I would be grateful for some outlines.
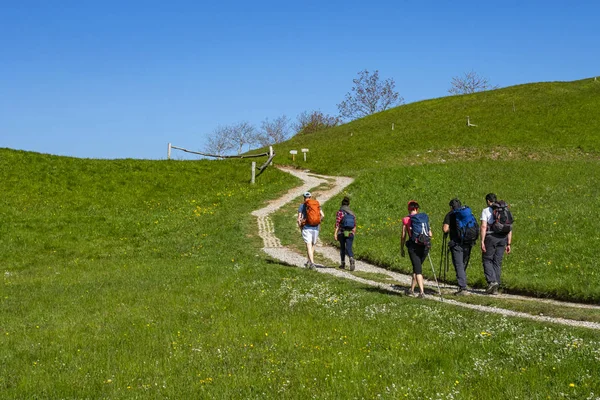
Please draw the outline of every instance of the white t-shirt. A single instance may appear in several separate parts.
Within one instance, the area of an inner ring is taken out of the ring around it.
[[[493,224],[494,222],[493,210],[492,207],[488,207],[484,209],[483,209],[480,220],[482,221],[486,221],[488,225],[489,226]]]

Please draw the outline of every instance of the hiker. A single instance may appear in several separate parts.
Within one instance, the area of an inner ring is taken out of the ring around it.
[[[455,198],[449,202],[450,210],[444,217],[442,228],[445,236],[449,236],[448,248],[451,254],[453,263],[457,278],[458,284],[458,290],[453,295],[464,295],[468,294],[466,270],[469,262],[472,248],[476,242],[479,235],[479,226],[471,210],[467,205],[463,207],[459,199]]]
[[[348,255],[350,267],[349,266],[350,271],[355,271],[355,261],[353,251],[352,249],[354,237],[356,232],[356,217],[353,211],[349,208],[350,200],[348,197],[344,197],[341,204],[341,207],[337,213],[335,225],[334,239],[340,242],[340,256],[341,262],[339,268],[344,270],[345,266],[345,256]]]
[[[416,201],[410,200],[408,204],[409,215],[403,218],[403,223],[401,237],[401,257],[405,256],[404,246],[406,245],[413,268],[411,287],[408,294],[414,297],[414,291],[417,283],[420,291],[417,297],[424,298],[424,288],[422,270],[422,266],[428,254],[431,245],[430,240],[432,235],[427,214],[423,213],[419,213],[419,205]]]
[[[512,234],[512,216],[508,207],[504,201],[497,201],[497,196],[493,193],[488,193],[485,198],[488,206],[482,211],[481,218],[481,228],[480,226],[481,238],[482,262],[485,276],[488,286],[485,293],[494,295],[498,293],[498,289],[501,284],[501,274],[503,257],[504,253],[511,254]]]
[[[317,268],[314,262],[314,248],[316,245],[319,234],[321,220],[325,217],[318,201],[313,199],[310,192],[305,192],[303,196],[305,201],[298,208],[297,222],[302,234],[302,238],[306,244],[308,261],[304,265],[313,270]]]

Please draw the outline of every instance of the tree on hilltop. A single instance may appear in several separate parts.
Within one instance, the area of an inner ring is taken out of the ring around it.
[[[492,86],[487,78],[481,76],[474,71],[469,71],[471,72],[465,73],[463,77],[452,77],[451,87],[448,91],[451,95],[469,94],[489,90],[493,90],[498,88],[500,86]]]
[[[297,120],[293,127],[295,134],[309,134],[339,125],[340,119],[323,113],[320,111],[316,111],[308,112],[306,111],[298,115]]]
[[[290,121],[287,116],[283,115],[271,121],[267,118],[261,123],[261,127],[255,138],[257,143],[262,147],[282,142],[288,139],[290,131]]]
[[[367,69],[358,73],[358,77],[353,80],[354,85],[351,90],[346,94],[345,98],[341,103],[337,105],[341,118],[346,119],[354,119],[363,117],[378,112],[386,110],[394,105],[402,103],[403,99],[395,89],[395,81],[391,78],[381,82],[379,79],[379,73],[377,69],[372,75]]]
[[[228,151],[236,150],[238,155],[241,154],[245,145],[249,146],[256,142],[255,128],[249,122],[241,122],[236,124],[217,127],[209,138],[208,143],[204,150],[208,153],[218,155],[226,155]]]

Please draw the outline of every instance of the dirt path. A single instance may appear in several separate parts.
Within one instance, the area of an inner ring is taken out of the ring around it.
[[[303,268],[307,257],[283,246],[274,233],[274,225],[269,215],[298,197],[305,191],[313,191],[320,202],[324,203],[328,200],[342,191],[354,181],[347,177],[333,177],[313,174],[308,172],[287,168],[279,168],[299,178],[304,182],[301,186],[292,189],[282,197],[271,202],[267,206],[252,213],[257,219],[260,236],[263,240],[264,245],[263,250],[272,257],[286,264]],[[424,285],[428,288],[426,298],[430,300],[440,301],[460,307],[491,313],[565,325],[600,330],[600,323],[573,320],[530,314],[494,307],[469,304],[445,298],[441,299],[435,282],[426,280]],[[374,281],[358,277],[347,271],[336,268],[329,268],[325,267],[317,268],[317,272],[330,274],[338,277],[352,280],[384,290],[396,293],[403,293],[411,281],[411,276],[391,271],[357,260],[356,265],[356,271],[375,273],[389,276],[393,280],[402,285],[393,285]],[[507,294],[501,294],[494,297],[508,299],[541,302],[566,307],[595,309],[600,311],[600,306],[589,305],[533,298]],[[319,242],[315,251],[335,263],[339,263],[339,250],[334,247],[326,246]],[[443,292],[450,292],[455,290],[454,286],[440,284]],[[484,290],[471,290],[471,294],[485,296]],[[322,190],[316,188],[324,183],[330,188]]]

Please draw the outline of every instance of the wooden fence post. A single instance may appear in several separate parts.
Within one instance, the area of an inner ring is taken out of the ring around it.
[[[255,183],[256,169],[256,162],[253,161],[252,164],[252,172],[251,183],[253,184]]]
[[[171,143],[168,143],[168,159],[170,159],[171,155]]]

